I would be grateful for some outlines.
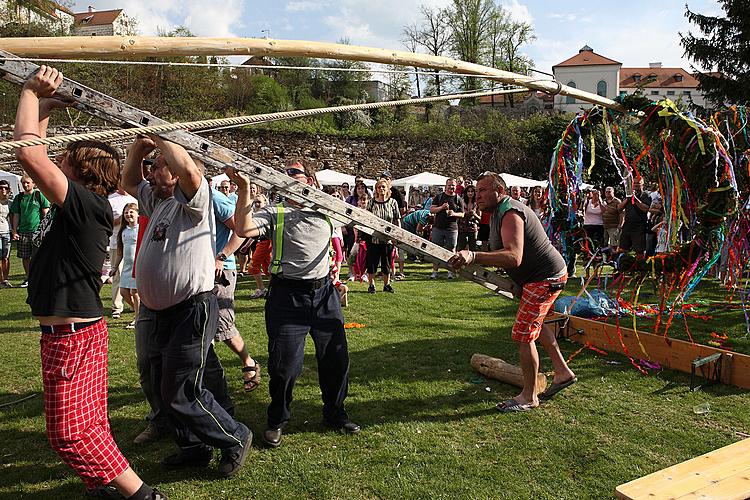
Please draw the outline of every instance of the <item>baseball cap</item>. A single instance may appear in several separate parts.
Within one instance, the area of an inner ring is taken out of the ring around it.
[[[382,178],[390,178],[392,179],[393,177],[389,170],[386,170],[382,172],[379,177]]]

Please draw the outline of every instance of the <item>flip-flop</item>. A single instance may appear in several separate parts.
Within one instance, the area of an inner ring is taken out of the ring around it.
[[[558,383],[554,383],[550,386],[543,392],[538,395],[539,398],[545,400],[551,399],[554,395],[577,382],[577,377],[574,377],[564,382]]]
[[[496,410],[502,413],[524,412],[529,411],[536,407],[529,404],[521,404],[513,399],[509,399],[497,404],[496,406]]]

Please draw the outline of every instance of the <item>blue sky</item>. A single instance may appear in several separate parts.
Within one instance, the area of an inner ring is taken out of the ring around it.
[[[439,7],[447,5],[451,0],[293,0],[289,1],[145,0],[90,0],[74,2],[73,10],[79,13],[91,5],[98,9],[124,8],[126,13],[138,17],[141,35],[153,35],[160,28],[168,30],[179,25],[185,25],[197,35],[283,38],[332,42],[348,36],[352,44],[398,49],[402,48],[399,40],[403,26],[418,19],[420,4]],[[682,55],[678,33],[691,29],[684,16],[685,0],[637,0],[615,2],[606,0],[573,2],[530,0],[496,0],[518,19],[531,23],[538,38],[523,49],[533,59],[538,69],[550,72],[551,66],[575,54],[583,45],[588,44],[598,53],[621,62],[627,67],[645,67],[650,62],[662,62],[665,67],[690,67]],[[692,9],[702,13],[716,14],[722,11],[716,1],[702,0],[687,0]]]

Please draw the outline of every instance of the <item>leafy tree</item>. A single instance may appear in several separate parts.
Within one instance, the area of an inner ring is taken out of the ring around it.
[[[692,11],[686,6],[686,16],[691,23],[696,25],[702,34],[700,37],[689,32],[684,35],[680,32],[681,42],[686,55],[703,69],[697,75],[699,82],[699,89],[709,100],[718,105],[727,102],[738,104],[750,104],[750,0],[719,0],[725,15],[720,17],[703,15]]]
[[[452,31],[452,47],[455,54],[464,61],[472,63],[481,63],[486,49],[491,24],[495,16],[496,8],[492,0],[453,0],[449,18]],[[468,91],[478,89],[477,78],[467,77],[464,84],[464,89]]]

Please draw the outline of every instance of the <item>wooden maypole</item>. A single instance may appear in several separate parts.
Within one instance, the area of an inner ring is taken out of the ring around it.
[[[168,37],[141,37],[97,36],[86,37],[0,38],[0,48],[21,57],[56,58],[115,57],[131,56],[144,57],[193,56],[251,56],[304,57],[349,60],[427,68],[490,78],[508,84],[521,86],[551,94],[559,94],[620,111],[625,110],[613,100],[592,93],[563,85],[555,81],[535,78],[449,58],[395,50],[340,44],[295,40],[283,40],[248,38]]]

